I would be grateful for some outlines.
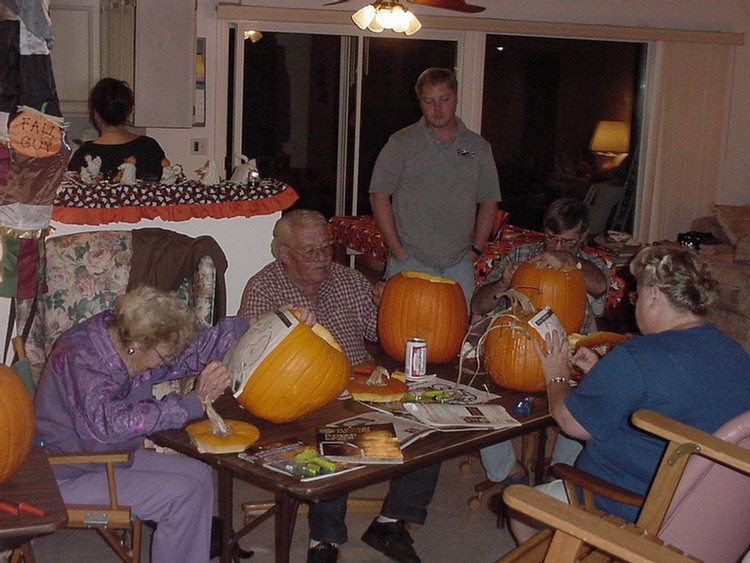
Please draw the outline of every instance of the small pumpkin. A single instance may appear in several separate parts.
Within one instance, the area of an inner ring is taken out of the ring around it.
[[[288,310],[271,312],[259,318],[230,350],[224,359],[234,383],[234,395],[241,406],[256,416],[277,423],[292,421],[314,411],[337,398],[347,385],[352,368],[347,358],[336,343],[334,338],[324,327],[317,325],[314,330],[298,321]]]
[[[586,303],[586,289],[584,276],[580,269],[570,266],[559,269],[544,268],[538,260],[531,260],[520,264],[511,281],[510,287],[528,296],[535,307],[540,309],[546,306],[550,307],[560,321],[568,335],[580,331],[584,319]]]
[[[12,477],[25,461],[31,449],[35,425],[32,400],[23,382],[12,369],[0,364],[0,484]]]
[[[378,317],[378,335],[380,344],[388,356],[395,360],[403,362],[405,358],[405,347],[408,339],[417,337],[425,339],[427,347],[427,363],[443,363],[453,360],[460,350],[462,341],[467,329],[468,313],[465,296],[459,284],[451,279],[419,272],[405,271],[394,275],[386,283],[380,302]]]
[[[204,420],[190,424],[184,428],[200,452],[223,454],[239,452],[244,450],[259,438],[260,432],[258,428],[247,422],[229,419],[224,421],[231,433],[222,436],[213,432],[210,420]]]

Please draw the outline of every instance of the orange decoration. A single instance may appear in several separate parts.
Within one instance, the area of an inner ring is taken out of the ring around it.
[[[5,481],[12,477],[25,461],[31,449],[35,426],[32,402],[31,398],[23,382],[12,369],[0,364],[0,483]]]
[[[427,363],[443,363],[453,360],[459,353],[463,338],[467,331],[468,313],[465,297],[459,284],[453,280],[420,272],[406,271],[392,276],[386,284],[380,302],[378,317],[378,333],[380,344],[388,356],[398,361],[404,361],[406,341],[416,337],[425,339],[427,346]]]
[[[62,137],[59,127],[44,117],[44,115],[24,111],[17,114],[10,124],[8,130],[11,148],[21,154],[33,157],[48,157],[55,154],[61,149]]]
[[[541,267],[539,261],[533,260],[521,264],[513,276],[511,283],[512,288],[528,296],[535,307],[540,309],[546,306],[550,307],[560,321],[567,334],[578,332],[581,328],[585,316],[586,300],[586,290],[584,277],[580,269],[573,267],[565,267],[558,270]]]

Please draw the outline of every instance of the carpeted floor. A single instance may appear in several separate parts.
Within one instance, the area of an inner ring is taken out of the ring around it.
[[[473,486],[483,478],[481,466],[475,460],[471,474],[462,474],[458,465],[466,458],[457,458],[443,464],[438,488],[430,508],[427,522],[424,527],[412,531],[416,549],[424,563],[492,563],[515,545],[507,531],[496,527],[496,517],[488,507],[488,499],[484,499],[481,509],[477,511],[470,510],[467,500],[474,494]],[[63,530],[49,536],[36,539],[33,544],[37,563],[95,562],[100,563],[118,563],[119,559],[94,530]],[[359,538],[376,514],[350,511],[347,519],[350,541],[342,546],[340,563],[388,563],[388,559],[365,544]],[[243,548],[255,550],[255,555],[246,561],[253,563],[274,563],[273,523],[269,520],[240,542]],[[291,563],[305,563],[309,528],[305,514],[300,514],[297,520],[291,555]],[[247,500],[269,498],[269,494],[238,480],[235,484],[235,526],[242,522],[241,503]],[[387,484],[380,484],[360,491],[354,496],[383,497]],[[149,563],[148,550],[150,531],[145,531],[143,539],[144,545],[142,561]]]

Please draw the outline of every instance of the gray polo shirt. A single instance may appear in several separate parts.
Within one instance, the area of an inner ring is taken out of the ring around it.
[[[423,119],[393,134],[378,156],[372,176],[369,192],[390,194],[398,233],[408,255],[429,267],[442,268],[457,264],[467,253],[471,245],[471,233],[474,227],[478,202],[500,201],[498,176],[490,144],[479,135],[467,129],[463,122],[458,118],[458,133],[443,146],[430,131]]]

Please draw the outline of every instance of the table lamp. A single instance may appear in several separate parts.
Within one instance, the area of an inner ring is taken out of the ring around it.
[[[590,142],[589,150],[597,155],[597,166],[600,171],[607,170],[619,165],[627,155],[629,150],[630,134],[630,128],[628,123],[623,121],[599,121],[596,126]]]

